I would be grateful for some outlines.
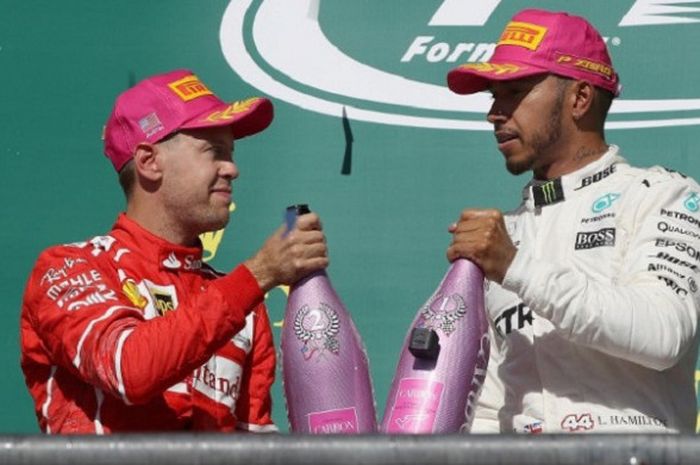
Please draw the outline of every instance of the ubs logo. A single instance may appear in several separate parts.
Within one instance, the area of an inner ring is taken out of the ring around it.
[[[393,125],[446,129],[491,131],[493,126],[484,120],[491,101],[486,93],[464,96],[455,95],[446,88],[446,72],[459,64],[484,62],[490,57],[509,17],[520,8],[512,3],[496,0],[443,0],[431,16],[426,14],[424,3],[387,0],[380,2],[322,2],[318,0],[236,0],[230,2],[223,15],[220,38],[223,53],[233,70],[244,80],[264,93],[307,110],[342,118],[344,110],[349,119]],[[618,16],[610,26],[610,8],[591,8],[584,13],[608,38],[609,48],[663,40],[672,46],[689,42],[690,29],[696,30],[700,8],[688,7],[688,2],[664,0],[629,0],[613,9]],[[700,124],[700,97],[690,83],[673,87],[683,94],[670,99],[655,94],[641,99],[631,93],[615,100],[608,119],[607,129],[642,128]],[[639,50],[646,60],[628,60],[619,71],[622,77],[695,65],[680,53],[651,56],[645,51]],[[684,7],[685,13],[670,13],[674,3]]]

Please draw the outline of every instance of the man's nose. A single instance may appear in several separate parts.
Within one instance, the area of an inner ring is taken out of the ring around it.
[[[499,122],[504,122],[507,118],[504,110],[502,106],[498,101],[494,100],[494,101],[486,117],[487,121],[491,123],[491,124],[495,124]]]
[[[220,165],[219,172],[220,176],[230,180],[236,179],[240,173],[238,168],[234,161],[222,161]]]

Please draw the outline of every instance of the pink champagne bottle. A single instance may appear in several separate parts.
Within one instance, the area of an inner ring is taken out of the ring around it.
[[[295,433],[326,434],[348,434],[371,433],[377,430],[375,407],[367,357],[362,340],[349,314],[340,300],[324,270],[311,274],[297,283],[291,288],[287,302],[281,340],[283,380],[290,430]],[[310,212],[305,204],[287,208],[287,220],[288,230],[292,228],[297,216]]]
[[[488,322],[484,309],[484,280],[482,271],[467,259],[457,259],[452,264],[435,292],[419,311],[405,340],[387,401],[381,431],[392,434],[439,433],[451,433],[469,430],[473,417],[474,405],[485,377],[489,354]]]

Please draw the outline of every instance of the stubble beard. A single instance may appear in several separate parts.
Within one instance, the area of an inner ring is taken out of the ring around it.
[[[509,172],[514,175],[519,175],[533,169],[536,161],[540,160],[544,154],[548,154],[551,148],[557,144],[561,136],[562,128],[561,116],[564,97],[564,92],[560,90],[549,114],[550,114],[546,124],[538,131],[534,132],[529,143],[530,151],[526,156],[519,159],[509,158],[506,159],[506,167]]]
[[[198,223],[203,232],[212,232],[223,228],[229,223],[230,215],[228,208],[223,213],[219,208],[210,206],[210,207],[201,213],[198,219]]]
[[[219,230],[223,228],[228,224],[230,217],[230,212],[228,207],[210,204],[198,204],[188,199],[183,198],[171,200],[170,210],[176,224],[180,225],[179,227],[191,234],[199,235],[206,232],[211,232]]]

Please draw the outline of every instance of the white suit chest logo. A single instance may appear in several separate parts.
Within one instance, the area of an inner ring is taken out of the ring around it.
[[[178,294],[174,285],[164,285],[156,284],[144,278],[137,286],[141,298],[145,298],[147,302],[143,308],[144,316],[147,320],[164,315],[170,311],[176,310],[179,304]]]
[[[180,269],[182,265],[180,261],[172,251],[165,260],[163,260],[162,264],[165,268],[172,269]]]
[[[172,270],[178,270],[182,269],[187,270],[199,270],[202,266],[202,260],[197,255],[193,254],[178,257],[174,252],[170,252],[166,258],[162,260],[161,264],[164,268]]]

